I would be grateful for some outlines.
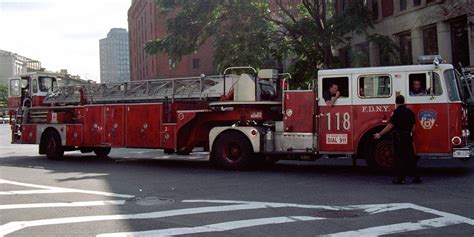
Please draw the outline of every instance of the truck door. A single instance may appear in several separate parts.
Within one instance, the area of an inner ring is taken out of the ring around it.
[[[350,81],[352,75],[332,75],[330,76],[321,76],[318,81],[319,85],[318,84],[319,126],[319,142],[320,152],[325,153],[334,154],[351,153],[353,150],[353,140],[352,136],[353,126],[352,120],[353,114],[352,102],[353,90]],[[336,100],[333,106],[327,104],[330,102],[325,100],[336,95],[330,93],[330,87],[334,88],[334,86],[337,86],[337,90],[340,92],[340,96]]]
[[[450,148],[449,129],[448,124],[450,124],[449,115],[449,106],[446,89],[444,91],[440,79],[440,75],[438,72],[424,71],[407,73],[408,81],[406,81],[408,90],[406,101],[407,107],[411,109],[415,114],[416,122],[416,126],[414,134],[415,151],[419,154],[442,153],[450,153]]]

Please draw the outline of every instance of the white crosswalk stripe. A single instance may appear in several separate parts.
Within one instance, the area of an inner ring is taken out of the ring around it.
[[[208,233],[213,232],[220,232],[227,231],[244,228],[266,225],[275,224],[279,224],[295,222],[304,221],[311,221],[325,219],[321,218],[306,216],[292,216],[288,217],[281,217],[263,218],[226,222],[196,227],[176,228],[137,232],[125,232],[121,233],[101,234],[96,236],[101,237],[122,237],[132,236],[136,237],[157,236],[172,236],[188,234]]]
[[[125,200],[117,200],[119,201],[111,200],[108,200],[104,201],[94,201],[74,202],[70,202],[48,203],[43,203],[21,204],[12,204],[0,205],[0,210],[17,209],[37,208],[58,207],[78,207],[93,206],[114,205],[123,205],[125,202]]]
[[[148,230],[140,230],[129,232],[122,232],[98,233],[99,237],[124,236],[168,236],[216,232],[223,232],[246,228],[262,226],[317,221],[323,222],[331,219],[332,224],[338,220],[318,215],[321,211],[359,211],[367,215],[383,215],[388,212],[402,212],[408,210],[414,210],[431,214],[437,217],[413,222],[405,222],[386,225],[374,226],[361,229],[340,231],[326,235],[332,237],[359,236],[377,236],[391,234],[397,234],[461,224],[466,224],[474,226],[474,220],[469,218],[409,203],[393,203],[337,206],[331,205],[310,205],[290,203],[262,202],[227,200],[182,200],[181,204],[200,205],[196,207],[190,207],[178,209],[164,210],[143,213],[125,214],[77,216],[11,222],[0,225],[0,237],[26,228],[107,221],[143,220],[148,219],[162,219],[179,216],[181,219],[192,218],[197,215],[214,215],[218,213],[225,213],[245,211],[268,213],[277,208],[309,209],[316,210],[313,215],[268,216],[261,218],[252,218],[246,219],[242,216],[234,217],[238,220],[228,220],[223,222],[192,226],[169,227],[160,229]],[[36,189],[32,190],[24,190],[2,191],[0,195],[34,195],[72,193],[90,194],[110,197],[127,198],[135,197],[131,195],[106,192],[66,188],[32,184],[0,179],[0,184],[16,185]],[[42,208],[72,208],[94,206],[117,205],[126,205],[126,200],[113,200],[85,201],[80,200],[71,202],[31,203],[5,204],[0,206],[0,210],[8,210]]]
[[[5,192],[0,192],[0,195],[24,194],[25,194],[46,193],[53,193],[55,192],[60,193],[64,193],[68,192],[73,193],[80,193],[98,195],[114,197],[126,198],[130,198],[134,197],[133,195],[129,195],[113,193],[97,191],[86,190],[66,188],[61,188],[49,186],[32,184],[13,181],[8,180],[0,179],[0,184],[7,184],[19,186],[38,188],[38,190],[15,191]]]

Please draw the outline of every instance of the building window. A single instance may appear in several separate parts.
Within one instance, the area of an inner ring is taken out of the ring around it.
[[[407,0],[400,0],[400,11],[406,10],[407,8]]]
[[[414,4],[415,8],[416,6],[420,6],[421,4],[421,0],[414,0]]]
[[[461,17],[463,18],[457,20],[450,23],[451,35],[452,59],[453,64],[457,66],[461,63],[462,65],[466,66],[471,64],[469,54],[470,51],[469,42],[468,21],[467,21],[466,17]]]
[[[424,54],[427,55],[435,55],[439,54],[438,49],[437,30],[436,26],[432,26],[423,30],[423,34]]]
[[[197,58],[193,59],[192,64],[192,68],[195,69],[199,69],[200,67],[200,59],[195,59]]]
[[[378,2],[377,0],[373,0],[372,3],[372,14],[373,20],[378,20],[379,16],[378,6]]]
[[[388,17],[392,15],[393,15],[394,7],[394,2],[391,0],[381,0],[382,8],[382,17]]]
[[[413,63],[412,58],[412,52],[411,33],[409,32],[407,33],[403,33],[399,35],[400,45],[400,53],[401,63],[406,65],[410,65]]]

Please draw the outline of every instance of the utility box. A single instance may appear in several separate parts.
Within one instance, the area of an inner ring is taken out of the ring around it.
[[[263,69],[258,71],[258,77],[261,79],[276,79],[278,76],[278,70],[272,69]]]

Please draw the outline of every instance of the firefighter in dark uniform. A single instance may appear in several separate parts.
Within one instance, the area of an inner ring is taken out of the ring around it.
[[[393,138],[394,154],[396,162],[396,172],[397,176],[393,181],[394,184],[405,184],[405,176],[409,175],[413,177],[413,183],[421,183],[421,178],[416,173],[416,160],[414,155],[413,140],[412,134],[415,128],[415,114],[405,106],[405,99],[402,95],[396,96],[396,108],[387,125],[381,132],[374,134],[374,139],[380,139],[385,134],[389,132],[393,129]]]

